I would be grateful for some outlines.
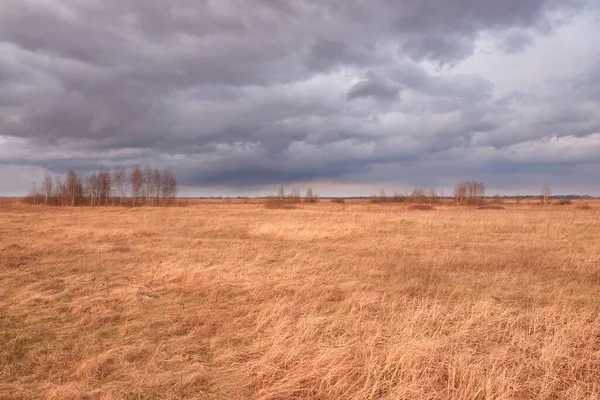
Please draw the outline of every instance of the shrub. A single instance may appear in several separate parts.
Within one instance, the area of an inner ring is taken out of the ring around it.
[[[560,200],[555,204],[560,205],[571,205],[572,203],[572,201],[568,199],[562,199]]]
[[[314,194],[313,193],[312,188],[308,188],[306,193],[304,201],[307,203],[314,203],[318,202],[318,196]]]
[[[577,209],[584,210],[591,210],[592,208],[592,206],[586,203],[581,203],[583,204],[577,204],[575,208]]]
[[[409,211],[410,210],[423,210],[421,211],[435,210],[435,208],[430,205],[426,204],[412,204],[408,206]]]
[[[515,200],[517,205],[520,204],[523,199],[524,198],[520,195],[517,195],[515,198]]]
[[[335,198],[331,199],[331,202],[334,203],[343,204],[345,203],[345,199],[343,198]]]
[[[419,189],[414,189],[407,200],[411,203],[417,203],[417,205],[427,202],[428,200],[425,190]]]
[[[497,195],[494,195],[491,202],[494,204],[503,204],[504,202],[504,200],[499,194],[495,194]]]

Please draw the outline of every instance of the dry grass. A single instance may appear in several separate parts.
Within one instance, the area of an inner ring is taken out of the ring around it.
[[[477,207],[478,209],[483,210],[505,210],[506,208],[498,204],[485,204],[487,205],[482,205]]]
[[[264,204],[266,209],[295,209],[297,208],[296,204],[300,203],[300,200],[293,202],[289,199],[285,198],[282,199],[278,198],[270,198],[266,199]]]
[[[434,210],[434,207],[430,206],[432,205],[424,204],[412,204],[407,207],[408,210],[414,210],[429,211]]]
[[[347,201],[343,208],[329,202],[303,204],[292,210],[265,209],[264,203],[196,203],[188,208],[150,209],[106,209],[25,207],[0,209],[0,398],[17,399],[563,399],[598,399],[600,390],[600,206],[594,202],[586,213],[570,207],[511,206],[501,211],[439,206],[432,212],[416,213],[402,207]]]

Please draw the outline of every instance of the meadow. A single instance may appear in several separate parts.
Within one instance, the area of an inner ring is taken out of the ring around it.
[[[9,202],[0,208],[0,399],[548,399],[600,399],[600,203],[542,206],[538,204],[505,204],[501,210],[439,205],[433,210],[410,209],[404,204],[372,204],[364,200],[337,204],[323,199],[315,204],[300,204],[289,208],[267,209],[262,203],[238,201],[196,202],[185,207],[144,208],[27,206]]]

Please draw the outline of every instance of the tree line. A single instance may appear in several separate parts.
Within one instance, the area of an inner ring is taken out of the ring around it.
[[[396,192],[391,196],[387,196],[384,189],[381,189],[379,196],[371,196],[370,200],[374,203],[392,202],[407,203],[436,203],[445,199],[443,190],[439,196],[435,189],[427,190],[416,188],[409,195],[408,191],[404,196]],[[486,197],[486,188],[483,182],[472,180],[466,180],[458,183],[454,186],[452,197],[457,205],[475,205],[484,204]],[[553,196],[551,187],[545,184],[541,189],[539,196],[525,196],[529,198],[538,198],[543,205],[547,205],[551,204],[551,199],[556,198],[569,197],[571,196]],[[498,193],[492,197],[493,201],[500,202],[501,197]],[[516,198],[517,205],[523,198],[523,196],[517,195],[512,197]],[[590,196],[573,196],[583,198]]]
[[[146,165],[142,166],[136,165],[127,170],[124,166],[116,166],[111,169],[103,168],[84,177],[71,168],[64,179],[59,175],[53,178],[47,171],[40,185],[35,184],[26,200],[33,204],[43,204],[51,206],[165,206],[170,204],[177,194],[177,180],[175,176],[168,168],[161,170]]]
[[[408,192],[403,195],[396,192],[391,196],[387,196],[384,189],[381,189],[379,196],[375,196],[371,197],[371,202],[376,203],[390,202],[405,203],[427,203],[431,204],[439,202],[445,198],[443,191],[439,194],[435,189],[425,190],[426,189],[414,188],[410,194]],[[457,183],[454,187],[453,197],[457,205],[470,204],[479,204],[483,203],[485,196],[485,186],[482,182],[471,180]]]

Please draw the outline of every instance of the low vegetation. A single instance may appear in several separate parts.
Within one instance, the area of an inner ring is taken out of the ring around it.
[[[423,211],[434,210],[434,207],[430,206],[432,205],[424,204],[412,204],[407,207],[410,210],[421,210]]]
[[[502,210],[507,209],[501,205],[497,204],[499,203],[492,202],[494,203],[490,204],[481,205],[477,207],[478,209],[487,210]]]
[[[586,213],[571,207],[543,207],[538,202],[504,203],[506,210],[481,212],[474,208],[437,204],[435,212],[414,212],[392,204],[374,206],[366,201],[346,201],[344,208],[330,202],[296,203],[294,211],[266,209],[263,201],[194,201],[184,208],[42,207],[8,205],[0,210],[0,399],[545,399],[597,399],[600,395],[600,203],[589,201]]]
[[[572,203],[573,202],[569,199],[561,199],[556,202],[556,205],[564,206],[565,205],[571,205]]]

